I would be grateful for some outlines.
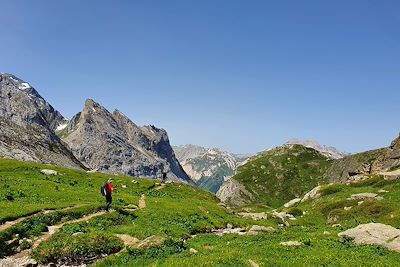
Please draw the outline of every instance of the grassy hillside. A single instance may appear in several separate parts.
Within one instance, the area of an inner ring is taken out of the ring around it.
[[[276,148],[265,152],[253,158],[243,166],[239,167],[234,179],[246,187],[247,190],[252,194],[254,198],[251,202],[266,204],[275,207],[277,207],[289,200],[299,196],[310,190],[317,185],[325,183],[324,173],[333,162],[313,149],[298,145],[289,145]]]
[[[48,226],[63,224],[59,231],[33,249],[32,256],[39,262],[92,263],[96,266],[251,266],[255,264],[265,266],[396,266],[400,260],[400,254],[378,246],[356,246],[349,240],[337,237],[337,233],[360,223],[378,221],[400,228],[400,181],[385,181],[380,177],[372,177],[366,181],[348,185],[323,186],[322,195],[319,199],[307,201],[293,208],[280,210],[297,214],[297,221],[289,221],[289,226],[281,227],[281,222],[271,214],[271,210],[260,205],[233,210],[222,207],[213,195],[203,190],[179,184],[158,185],[152,180],[118,176],[114,177],[115,190],[113,207],[115,211],[108,213],[97,213],[102,207],[104,201],[99,192],[99,187],[108,176],[101,174],[92,174],[80,171],[0,159],[0,175],[2,182],[0,193],[1,221],[22,216],[28,216],[5,230],[0,230],[0,255],[12,255],[17,251],[9,246],[10,240],[21,239],[20,249],[30,247],[22,238],[27,237],[33,239],[46,231]],[[212,229],[226,228],[228,224],[246,229],[253,225],[272,226],[276,232],[240,236],[233,234],[220,236],[210,233]],[[382,196],[384,200],[370,201],[360,205],[347,200],[352,193],[375,192]],[[259,221],[242,218],[240,212],[266,212],[269,218]],[[140,247],[134,244],[126,245],[121,233],[146,244]],[[61,176],[46,176],[39,173],[42,168],[58,170]],[[285,241],[299,241],[304,243],[299,247],[284,247],[279,243]],[[302,151],[310,157],[304,164],[316,161],[323,164],[307,152]],[[99,215],[86,220],[78,221],[83,217],[94,213]],[[54,212],[34,213],[42,209],[55,209]],[[353,210],[345,211],[345,206],[352,206]],[[339,222],[341,227],[331,227]]]

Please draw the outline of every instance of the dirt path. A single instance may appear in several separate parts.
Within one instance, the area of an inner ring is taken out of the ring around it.
[[[48,210],[44,210],[37,212],[34,213],[30,215],[21,217],[15,220],[11,221],[7,221],[4,223],[0,225],[0,232],[4,231],[17,224],[21,222],[25,219],[30,218],[36,215],[41,214],[46,214],[51,213],[56,211],[57,210],[50,209]],[[79,204],[81,205],[72,206],[61,209],[62,211],[66,211],[71,209],[86,206],[85,204]]]
[[[139,201],[139,206],[138,204],[140,210],[141,209],[142,209],[146,207],[145,195],[143,193]]]
[[[164,188],[166,185],[167,184],[163,183],[162,184],[156,187],[157,192],[158,191]]]
[[[48,226],[48,231],[44,233],[33,241],[31,249],[28,249],[3,259],[0,259],[0,267],[14,267],[23,266],[30,263],[36,263],[30,256],[30,252],[35,248],[41,243],[48,240],[51,236],[58,232],[65,224],[77,223],[87,221],[93,218],[106,214],[105,210],[100,212],[94,213],[75,220],[71,220],[57,225],[52,226]]]
[[[105,210],[100,212],[94,213],[75,220],[68,221],[61,224],[56,225],[52,226],[48,226],[48,232],[46,232],[39,237],[40,238],[35,239],[32,245],[33,250],[35,248],[41,243],[48,240],[51,236],[58,232],[65,224],[69,224],[82,222],[87,221],[95,217],[100,216],[106,214]]]

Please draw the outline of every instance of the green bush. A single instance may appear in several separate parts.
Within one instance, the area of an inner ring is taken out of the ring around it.
[[[296,207],[292,207],[290,208],[285,212],[292,215],[296,217],[301,216],[303,215],[303,211],[300,209]]]
[[[368,178],[364,180],[359,181],[351,183],[350,184],[351,187],[358,187],[371,186],[375,184],[384,180],[383,176],[379,175],[373,175]]]
[[[339,192],[343,190],[344,186],[340,184],[334,184],[332,185],[322,186],[320,190],[321,197],[322,196],[324,196],[333,194]]]
[[[355,200],[349,200],[343,199],[345,200],[340,200],[324,205],[321,209],[322,214],[327,217],[331,211],[338,209],[344,209],[344,207],[348,207],[352,206],[357,205],[358,202]]]
[[[56,234],[47,242],[41,243],[33,252],[34,259],[41,263],[57,262],[62,263],[76,263],[89,262],[97,257],[101,257],[102,254],[112,254],[121,250],[124,246],[121,240],[114,236],[101,232],[94,232],[92,233],[88,233],[77,236],[68,236],[70,237],[58,238]]]

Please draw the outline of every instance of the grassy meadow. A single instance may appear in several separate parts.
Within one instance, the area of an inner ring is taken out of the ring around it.
[[[358,183],[323,186],[321,198],[307,201],[288,209],[278,207],[278,211],[285,211],[296,215],[297,220],[289,222],[291,226],[281,226],[279,221],[271,215],[271,208],[263,204],[233,209],[223,207],[215,196],[201,189],[181,184],[171,184],[161,187],[153,180],[119,176],[113,176],[115,189],[113,207],[114,211],[77,223],[68,222],[99,211],[104,207],[104,198],[100,195],[99,188],[109,175],[8,160],[0,160],[0,175],[1,185],[0,193],[1,223],[26,215],[26,219],[0,232],[0,252],[2,257],[18,252],[13,248],[6,247],[10,240],[27,237],[33,239],[46,231],[49,226],[66,222],[60,230],[31,251],[32,257],[43,264],[51,262],[66,263],[88,263],[98,266],[253,266],[347,266],[398,266],[400,255],[379,246],[357,246],[350,240],[338,237],[338,233],[362,223],[381,222],[400,228],[400,181],[384,181],[379,175]],[[276,232],[241,236],[234,234],[218,236],[210,232],[214,229],[225,228],[229,225],[248,229],[253,225],[272,226]],[[149,238],[157,241],[145,247],[125,246],[118,235],[128,235],[142,241]],[[353,193],[376,192],[384,199],[366,201],[360,204],[348,199]],[[268,220],[256,221],[239,216],[239,212],[267,212]],[[279,244],[286,241],[299,241],[304,244],[299,247],[285,247]],[[43,168],[59,171],[59,176],[47,176],[40,173]],[[136,207],[144,194],[146,207],[140,209]],[[52,212],[39,212],[44,209],[56,211]]]

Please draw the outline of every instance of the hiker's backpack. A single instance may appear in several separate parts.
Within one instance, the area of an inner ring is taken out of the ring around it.
[[[105,196],[106,192],[105,194],[106,190],[106,184],[103,184],[101,187],[100,191],[102,196]]]

